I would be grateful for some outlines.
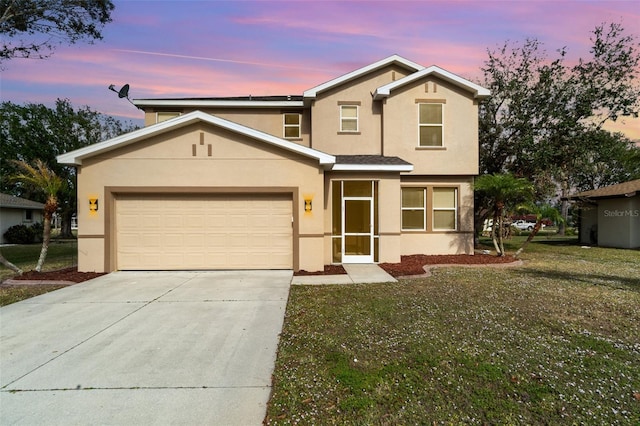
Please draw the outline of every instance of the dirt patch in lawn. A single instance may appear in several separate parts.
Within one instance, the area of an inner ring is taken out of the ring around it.
[[[59,270],[42,272],[31,271],[23,273],[21,276],[15,276],[10,279],[20,281],[24,280],[29,281],[67,281],[69,282],[78,283],[104,275],[106,273],[88,272],[79,272],[76,267],[72,267]]]

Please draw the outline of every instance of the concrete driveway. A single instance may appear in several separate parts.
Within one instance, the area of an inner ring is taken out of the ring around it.
[[[288,271],[221,271],[217,272],[118,272],[5,307],[0,308],[0,424],[37,424],[191,424],[260,425],[265,415],[279,335],[282,327],[292,273]]]

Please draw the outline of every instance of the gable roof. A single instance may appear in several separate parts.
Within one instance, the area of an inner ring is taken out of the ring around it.
[[[303,98],[306,100],[314,99],[319,93],[340,85],[353,80],[373,71],[386,67],[392,64],[396,64],[413,72],[422,70],[424,67],[416,63],[397,55],[393,55],[386,58],[356,70],[331,80],[307,90],[303,94]]]
[[[0,207],[5,208],[27,209],[44,210],[44,204],[26,199],[7,194],[0,193]]]
[[[399,88],[428,76],[432,75],[442,79],[474,94],[474,98],[484,98],[490,96],[490,91],[487,89],[437,66],[433,65],[400,79],[380,87],[373,93],[373,100],[379,100],[388,97],[393,90]]]
[[[335,157],[320,151],[297,144],[271,135],[200,111],[194,111],[114,138],[57,156],[57,161],[62,164],[71,165],[82,165],[83,159],[133,144],[139,141],[199,122],[203,122],[246,136],[255,140],[318,160],[319,164],[329,167],[335,163]]]
[[[635,180],[613,185],[579,193],[572,196],[571,198],[594,198],[617,197],[624,196],[631,197],[640,194],[640,179]]]

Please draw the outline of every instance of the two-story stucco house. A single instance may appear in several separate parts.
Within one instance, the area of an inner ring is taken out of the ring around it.
[[[473,178],[478,172],[478,102],[489,95],[488,90],[436,66],[425,67],[398,56],[391,56],[292,96],[179,99],[138,99],[133,102],[145,112],[145,128],[58,157],[58,162],[78,167],[79,270],[86,271],[199,269],[285,269],[316,271],[331,263],[399,262],[404,254],[452,254],[473,252]]]

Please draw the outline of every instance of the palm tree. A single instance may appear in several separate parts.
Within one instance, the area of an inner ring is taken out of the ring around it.
[[[523,252],[526,247],[533,239],[535,237],[542,227],[542,223],[543,219],[548,219],[557,223],[565,223],[561,213],[557,209],[552,206],[545,204],[539,206],[532,203],[530,203],[520,206],[518,210],[524,213],[532,213],[536,215],[536,222],[527,239],[519,249],[515,252],[514,257],[518,257]]]
[[[63,185],[63,180],[54,173],[45,163],[38,159],[31,165],[24,161],[13,161],[22,171],[22,172],[14,176],[13,180],[19,181],[25,184],[30,185],[43,192],[47,198],[44,209],[43,228],[44,226],[42,247],[37,265],[35,271],[40,272],[46,258],[49,246],[51,235],[51,220],[58,207],[58,202],[57,195]]]
[[[0,253],[0,263],[2,264],[9,269],[13,271],[19,275],[23,275],[23,271],[18,267],[14,264],[9,261]]]
[[[490,200],[491,207],[493,211],[493,224],[491,230],[492,240],[498,256],[503,256],[505,253],[503,241],[503,221],[505,214],[509,208],[513,207],[517,204],[532,199],[533,195],[533,185],[527,180],[523,178],[517,178],[508,173],[499,174],[485,175],[476,178],[474,190],[484,193]]]

